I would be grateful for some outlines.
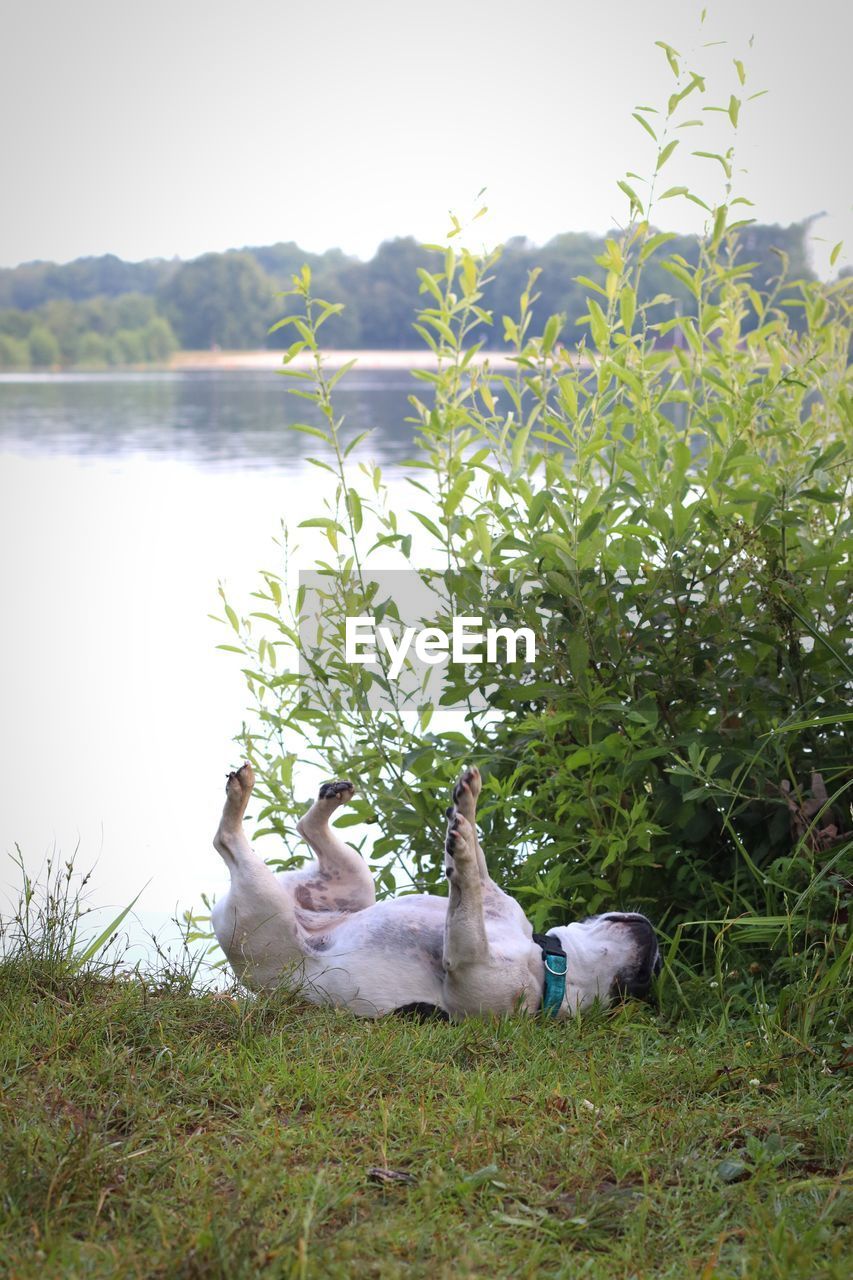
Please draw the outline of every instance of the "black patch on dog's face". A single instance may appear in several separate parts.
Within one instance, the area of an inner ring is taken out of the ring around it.
[[[659,973],[661,968],[661,959],[655,932],[649,920],[638,913],[607,913],[598,918],[617,924],[629,932],[635,945],[636,957],[633,963],[618,974],[613,984],[612,997],[618,999],[632,998],[647,999],[651,990],[653,977]]]

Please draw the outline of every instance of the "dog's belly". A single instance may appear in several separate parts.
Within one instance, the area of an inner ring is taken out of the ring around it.
[[[304,968],[301,988],[306,997],[316,1002],[345,1005],[360,1016],[380,1016],[408,1004],[421,1003],[444,1007],[442,957],[446,899],[420,895],[381,902],[347,917],[327,930],[306,936]]]
[[[507,1013],[538,1008],[542,987],[540,952],[514,920],[496,917],[486,922],[490,956],[482,962],[467,967],[457,975],[444,971],[443,954],[447,899],[422,895],[385,901],[332,923],[330,929],[307,937],[301,988],[306,997],[317,1003],[344,1005],[360,1016],[377,1017],[410,1004],[431,1004],[457,1016],[484,1013]]]

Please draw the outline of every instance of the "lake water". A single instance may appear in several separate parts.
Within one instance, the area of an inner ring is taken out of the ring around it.
[[[284,379],[272,373],[209,373],[10,376],[0,378],[0,594],[3,624],[0,676],[0,855],[4,855],[0,884],[8,893],[15,869],[5,855],[18,843],[32,872],[51,851],[94,869],[90,900],[99,907],[123,906],[144,886],[137,913],[146,928],[160,926],[173,912],[200,905],[201,892],[221,893],[228,878],[210,842],[221,806],[225,773],[240,757],[232,736],[239,730],[247,702],[237,658],[214,647],[229,637],[207,615],[221,611],[216,582],[223,580],[236,607],[247,603],[259,568],[279,568],[279,549],[273,541],[283,516],[292,525],[318,511],[324,482],[305,456],[323,450],[319,440],[286,429],[287,421],[310,421],[308,402],[286,395]],[[412,451],[407,395],[418,386],[408,374],[354,371],[339,385],[338,404],[348,431],[374,429],[367,452],[393,472]],[[311,562],[314,531],[305,531],[305,566]]]
[[[309,436],[283,429],[288,422],[318,422],[313,406],[303,399],[287,394],[287,386],[305,386],[270,372],[210,372],[0,375],[0,447],[3,453],[110,460],[143,454],[206,468],[225,466],[242,470],[277,467],[286,475],[318,447]],[[371,453],[382,462],[398,461],[411,454],[411,434],[404,421],[412,413],[406,398],[415,390],[423,398],[425,384],[400,371],[360,371],[355,369],[338,384],[334,395],[349,434],[372,428]]]

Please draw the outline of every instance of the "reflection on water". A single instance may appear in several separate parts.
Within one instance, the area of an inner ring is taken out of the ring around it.
[[[316,452],[316,443],[310,436],[284,429],[288,422],[320,423],[315,406],[302,398],[286,394],[287,385],[306,387],[267,371],[206,371],[188,372],[0,376],[0,449],[11,446],[20,451],[68,453],[103,457],[143,452],[188,460],[202,465],[233,464],[248,467],[289,462]],[[352,370],[335,387],[335,400],[347,437],[372,428],[371,452],[382,462],[400,461],[411,453],[411,427],[405,424],[412,411],[407,398],[416,388],[422,400],[428,387],[403,373]]]

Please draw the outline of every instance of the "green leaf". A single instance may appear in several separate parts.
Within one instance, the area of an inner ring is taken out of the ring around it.
[[[354,489],[347,489],[346,496],[346,502],[348,511],[356,533],[360,532],[363,522],[362,506],[359,494]]]
[[[417,267],[417,274],[421,282],[420,288],[420,292],[430,292],[439,304],[443,305],[443,296],[436,278],[428,272],[423,267]]]
[[[798,491],[798,496],[803,497],[807,497],[820,503],[826,503],[831,504],[840,503],[843,499],[843,495],[839,492],[828,490],[823,490],[816,488],[805,488]]]
[[[487,518],[484,515],[477,518],[474,528],[477,544],[486,562],[489,560],[492,548],[492,540],[488,528]]]
[[[551,493],[547,490],[543,489],[534,494],[529,506],[529,511],[528,520],[531,527],[535,527],[541,518],[551,498]]]
[[[583,522],[578,532],[578,543],[583,542],[597,528],[604,516],[605,512],[603,507],[599,507],[592,512]]]
[[[632,113],[633,117],[656,142],[657,140],[657,136],[654,130],[648,121],[641,115],[637,112]]]
[[[677,59],[680,55],[672,46],[663,41],[655,41],[655,45],[663,50],[665,54],[670,67],[676,78],[680,75],[680,69]]]
[[[608,345],[608,327],[607,320],[602,309],[595,299],[589,299],[590,329],[595,344],[599,351],[605,351]]]
[[[573,278],[575,282],[580,284],[587,288],[591,288],[600,294],[606,297],[606,290],[598,283],[594,281],[587,276],[583,275],[580,275]]]
[[[572,419],[576,419],[578,414],[578,400],[577,387],[573,376],[566,376],[558,380],[558,392],[562,405]]]
[[[289,325],[294,324],[299,317],[295,316],[286,316],[270,326],[267,332],[271,335],[276,332]]]
[[[639,257],[640,263],[644,263],[659,247],[675,238],[674,233],[668,232],[660,232],[649,237],[643,244]]]
[[[722,167],[726,175],[726,177],[730,179],[732,175],[731,166],[729,162],[725,157],[718,153],[712,153],[700,150],[696,150],[691,154],[696,157],[711,159],[717,161]]]
[[[543,334],[542,343],[544,351],[548,354],[552,351],[560,331],[562,323],[562,317],[559,315],[551,315],[547,322]]]
[[[82,952],[76,953],[71,957],[74,970],[78,971],[96,955],[120,926],[124,920],[136,904],[144,890],[151,882],[150,879],[134,898]]]
[[[362,824],[372,819],[359,812],[350,812],[342,815],[335,820],[331,825],[335,828],[347,828]]]
[[[440,317],[430,313],[422,313],[423,318],[425,323],[429,324],[436,330],[449,346],[455,349],[458,344],[457,337],[447,322]]]
[[[625,285],[622,290],[620,296],[620,313],[624,329],[627,335],[631,334],[634,319],[636,312],[636,295],[633,289],[630,285]]]
[[[412,513],[415,517],[435,538],[441,542],[443,541],[442,535],[438,527],[431,519],[421,512],[413,511]]]
[[[737,129],[741,101],[733,95],[731,95],[728,107],[728,114],[733,126]]]
[[[583,634],[575,629],[568,638],[566,647],[571,674],[574,681],[580,683],[586,678],[590,655],[589,646]]]
[[[679,139],[674,139],[669,142],[661,151],[658,157],[656,169],[658,173],[673,153],[679,144]]]
[[[299,423],[289,423],[288,429],[310,435],[321,440],[325,443],[330,444],[331,440],[330,436],[320,428],[311,425]]]
[[[568,772],[590,763],[594,757],[593,753],[590,748],[584,747],[571,752],[562,762],[562,769]]]
[[[660,263],[662,268],[677,279],[692,293],[698,297],[698,288],[696,276],[691,276],[689,271],[676,262],[671,260],[667,260]]]
[[[300,522],[297,527],[302,528],[321,528],[325,529],[332,527],[342,533],[346,532],[338,522],[331,518],[327,517],[313,517]]]
[[[631,204],[632,208],[636,208],[642,215],[643,211],[643,205],[633,188],[624,180],[619,180],[617,184],[622,191],[627,195]],[[579,278],[578,279],[588,283],[602,292],[605,292],[591,282],[587,282],[585,277]]]
[[[348,457],[359,445],[359,444],[371,434],[373,428],[369,428],[357,434],[354,438],[346,447],[344,451],[344,457]]]
[[[532,423],[528,422],[525,426],[518,430],[513,440],[511,451],[511,461],[514,468],[520,468],[524,452],[531,429]]]

